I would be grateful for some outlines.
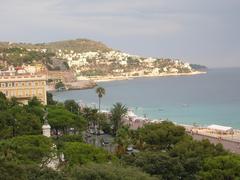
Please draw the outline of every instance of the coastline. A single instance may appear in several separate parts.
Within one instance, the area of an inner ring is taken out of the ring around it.
[[[180,76],[191,76],[203,74],[207,74],[207,72],[201,71],[193,71],[195,72],[187,73],[164,73],[156,75],[149,75],[131,76],[96,76],[88,78],[80,79],[74,82],[70,82],[66,83],[66,91],[79,90],[92,89],[97,86],[97,83],[102,82],[118,81],[127,80],[132,80],[138,78],[148,78],[161,77]],[[58,91],[54,88],[55,87],[50,85],[47,87],[47,91],[52,92]]]
[[[97,83],[97,82],[101,82],[116,81],[126,80],[130,80],[138,78],[145,78],[158,77],[162,77],[179,76],[190,76],[203,74],[207,74],[207,72],[201,71],[194,71],[196,72],[186,73],[163,73],[156,75],[148,75],[132,76],[104,76],[106,77],[101,76],[97,76],[89,78],[89,80],[91,80]]]

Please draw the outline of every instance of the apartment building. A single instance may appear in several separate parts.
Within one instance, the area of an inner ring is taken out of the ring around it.
[[[5,94],[7,98],[16,97],[18,101],[24,104],[27,104],[28,100],[29,100],[33,97],[37,97],[45,106],[47,104],[46,89],[46,80],[47,80],[45,75],[35,75],[25,74],[23,75],[15,75],[3,76],[5,75],[0,76],[0,91]]]

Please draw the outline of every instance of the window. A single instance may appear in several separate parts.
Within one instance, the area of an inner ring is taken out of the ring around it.
[[[42,90],[40,89],[38,89],[38,94],[41,95],[42,95]]]
[[[2,83],[1,82],[1,87],[6,87],[4,85],[6,84]]]
[[[19,90],[18,93],[19,96],[22,96],[22,90]]]
[[[26,90],[25,92],[26,96],[29,96],[29,90]]]

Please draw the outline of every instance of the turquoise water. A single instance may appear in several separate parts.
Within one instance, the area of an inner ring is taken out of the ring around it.
[[[114,103],[121,102],[131,108],[137,114],[141,116],[146,116],[152,119],[168,119],[181,124],[191,124],[195,123],[201,125],[217,124],[222,125],[231,126],[236,128],[240,128],[240,69],[237,68],[233,69],[225,69],[209,70],[208,74],[205,74],[193,76],[144,78],[139,78],[132,80],[117,81],[100,83],[98,84],[106,89],[106,94],[102,100],[102,108],[109,110]],[[73,99],[78,102],[82,102],[97,107],[98,98],[94,88],[89,90],[83,90],[60,92],[54,93],[54,99],[61,101],[68,99]]]

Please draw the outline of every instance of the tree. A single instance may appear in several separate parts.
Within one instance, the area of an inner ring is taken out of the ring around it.
[[[64,83],[60,81],[61,82],[56,83],[55,85],[55,89],[64,89],[65,87]]]
[[[16,115],[15,130],[15,135],[36,135],[41,134],[41,120],[36,116],[33,114],[28,113],[24,114],[18,114]]]
[[[71,112],[75,114],[79,114],[79,105],[73,100],[66,100],[64,103],[65,108]]]
[[[114,104],[112,109],[111,110],[111,121],[113,125],[113,133],[115,136],[117,131],[120,127],[121,129],[122,123],[122,119],[125,114],[126,116],[126,114],[128,110],[126,106],[121,104],[122,103],[118,103]]]
[[[94,126],[94,128],[95,128],[98,121],[98,113],[97,109],[94,109],[87,107],[83,109],[83,117],[87,120],[88,126],[88,128],[89,130],[90,126]]]
[[[185,131],[185,130],[183,127],[174,125],[173,123],[166,121],[163,122],[158,124],[148,124],[146,125],[142,128],[136,131],[139,131],[140,135],[148,148],[159,149],[171,149],[171,147],[181,140],[186,136]]]
[[[14,106],[8,110],[1,112],[0,113],[0,122],[1,126],[0,130],[0,134],[2,134],[1,138],[6,139],[4,138],[9,138],[14,136],[27,135],[34,135],[41,134],[41,120],[38,116],[33,113],[35,112],[30,112],[26,111],[25,107],[18,106]]]
[[[64,134],[68,134],[68,132],[70,128],[74,128],[74,132],[80,131],[84,129],[86,125],[86,120],[81,116],[77,116],[77,115],[72,113],[66,109],[62,106],[49,106],[48,109],[48,121],[51,127],[55,130],[57,135],[58,135],[59,131],[60,131]]]
[[[70,177],[73,179],[78,179],[91,180],[95,179],[102,180],[154,180],[158,179],[150,176],[150,175],[140,171],[139,169],[130,167],[125,167],[117,165],[109,164],[96,164],[92,163],[87,165],[81,166],[77,166],[73,168],[70,172]]]
[[[131,139],[129,131],[129,128],[125,127],[118,129],[117,134],[116,132],[115,143],[117,143],[116,152],[117,155],[120,156],[125,153],[127,148],[131,143]]]
[[[5,95],[5,93],[4,95],[1,91],[0,94],[0,111],[6,110],[8,107],[8,101]]]
[[[30,114],[37,116],[41,121],[41,123],[45,123],[44,122],[43,118],[45,113],[44,110],[43,106],[41,105],[39,106],[24,106],[25,111]]]
[[[38,97],[33,97],[32,99],[28,101],[28,105],[32,107],[35,106],[41,106],[41,102],[36,98]]]
[[[98,116],[97,120],[98,119],[99,130],[102,130],[106,133],[110,134],[111,132],[111,123],[109,119],[106,114],[102,113],[98,113],[97,117]]]
[[[102,87],[98,87],[96,90],[97,96],[98,94],[99,102],[99,113],[101,109],[100,110],[101,104],[101,99],[103,96],[103,94],[104,96],[106,92],[104,88]]]
[[[224,156],[220,156],[207,158],[204,162],[202,170],[199,173],[199,174],[201,178],[199,179],[213,180],[211,179],[226,180],[231,180],[238,179],[240,176],[240,157],[236,155],[226,155]]]
[[[53,100],[53,96],[52,93],[47,92],[47,104],[50,105],[55,105],[57,102]]]
[[[52,157],[52,152],[53,152],[51,139],[48,138],[41,135],[32,135],[30,136],[23,136],[15,137],[11,139],[5,140],[0,141],[0,153],[1,161],[11,161],[19,163],[32,164],[40,164],[44,163],[43,158],[47,159]]]
[[[6,139],[14,136],[15,132],[14,133],[14,128],[15,122],[13,121],[15,121],[14,117],[10,111],[8,110],[9,111],[0,112],[0,139]]]
[[[86,164],[91,162],[100,163],[110,162],[116,160],[113,155],[112,155],[106,151],[100,148],[98,148],[92,145],[78,142],[65,142],[62,150],[65,158],[69,164],[69,165],[73,165],[75,164],[79,165]]]
[[[10,101],[9,102],[9,106],[11,107],[19,105],[21,103],[18,102],[16,97],[11,97]]]
[[[221,144],[216,144],[218,145],[211,144],[208,140],[196,141],[192,140],[192,138],[188,137],[189,138],[185,138],[180,141],[170,150],[169,155],[172,157],[178,157],[181,162],[181,163],[185,170],[184,178],[196,179],[197,174],[202,168],[204,160],[208,158],[212,158],[218,156],[226,155],[227,153],[223,148]]]
[[[173,179],[182,179],[181,177],[184,170],[181,163],[177,157],[170,157],[167,153],[156,151],[158,152],[152,151],[147,151],[138,153],[134,156],[127,156],[124,158],[128,165],[130,165],[138,167],[142,169],[143,171],[152,175],[158,175],[156,176],[161,177],[168,180]]]

